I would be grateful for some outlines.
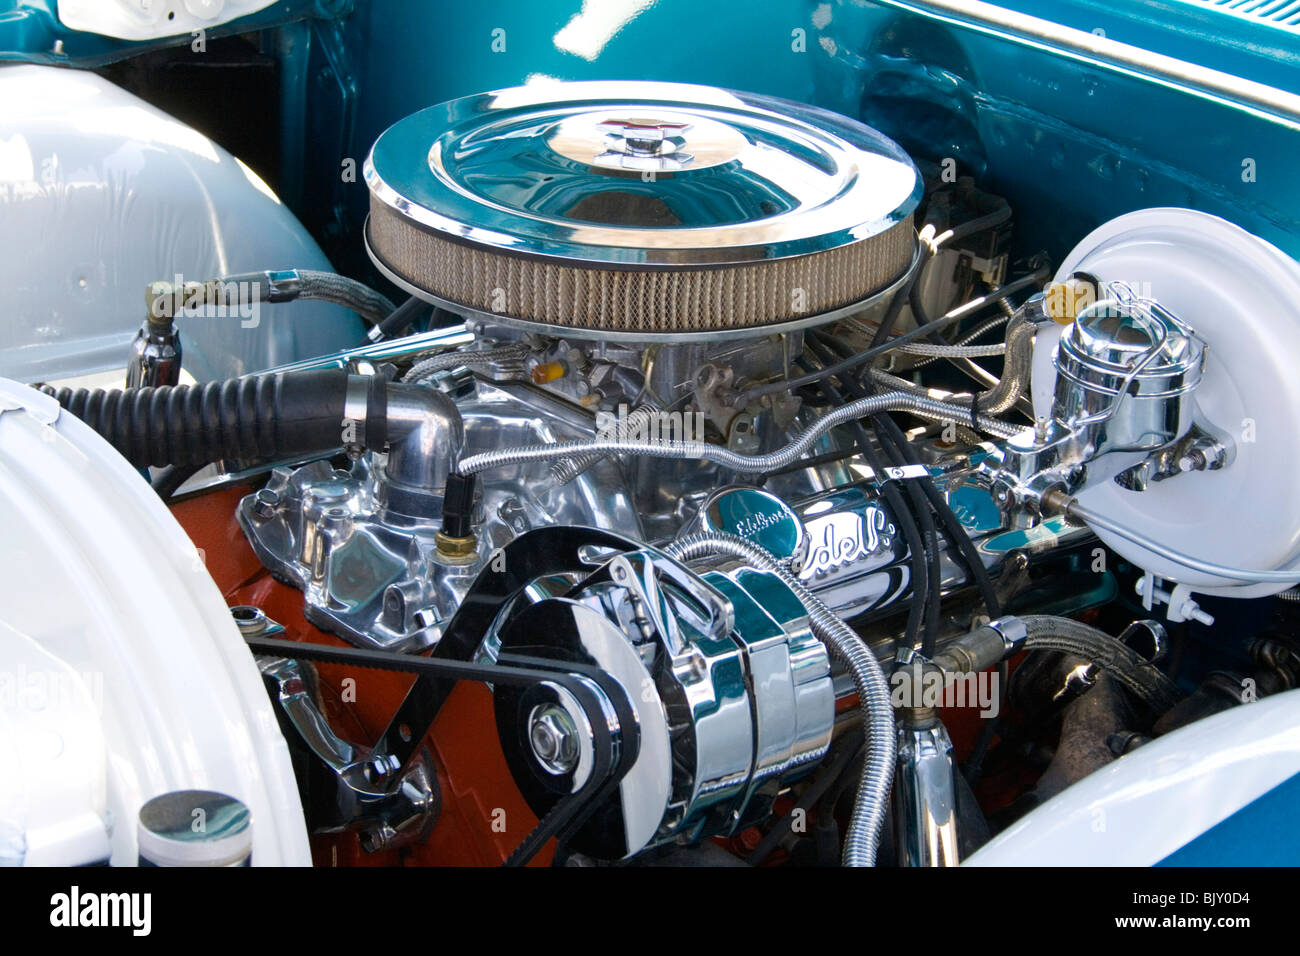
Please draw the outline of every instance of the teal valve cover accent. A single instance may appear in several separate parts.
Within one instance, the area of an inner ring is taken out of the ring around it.
[[[683,534],[702,532],[728,534],[743,538],[763,548],[779,561],[788,561],[795,574],[802,568],[808,554],[809,540],[803,522],[790,506],[774,495],[758,489],[746,487],[721,488],[709,496]]]

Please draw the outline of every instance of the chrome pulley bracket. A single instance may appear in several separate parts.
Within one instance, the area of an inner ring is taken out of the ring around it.
[[[259,655],[257,659],[263,680],[277,706],[276,715],[291,751],[304,757],[308,766],[299,771],[300,787],[323,776],[333,786],[313,784],[301,794],[309,828],[314,834],[356,830],[362,848],[368,853],[400,847],[426,839],[441,812],[441,790],[428,753],[423,752],[403,769],[391,755],[379,754],[334,732],[319,703],[317,674],[305,660]],[[269,629],[252,635],[241,629],[248,636],[269,638],[275,633]]]
[[[636,549],[640,545],[631,539],[591,528],[545,527],[525,533],[491,556],[448,624],[431,658],[452,661],[474,661],[502,611],[534,582],[550,576],[571,575],[584,578],[595,572],[611,553]],[[456,679],[442,680],[433,672],[418,677],[382,736],[380,745],[385,752],[396,754],[405,762],[414,751],[411,737],[400,732],[402,727],[429,728],[454,685]]]
[[[675,610],[669,607],[660,581],[677,587],[678,592],[689,599],[703,613],[700,621],[704,634],[714,640],[724,640],[734,628],[734,614],[730,602],[714,588],[694,574],[681,563],[654,549],[644,548],[636,551],[618,555],[611,559],[608,569],[611,578],[631,591],[638,609],[647,616],[652,627],[660,634],[672,653],[682,653],[684,644]]]
[[[337,647],[246,635],[245,640],[251,651],[291,660],[305,660],[417,674],[421,679],[432,677],[453,683],[468,680],[500,686],[528,687],[548,685],[562,691],[592,729],[589,773],[571,790],[555,803],[506,861],[506,865],[524,865],[553,837],[560,841],[560,860],[571,836],[637,762],[638,750],[635,713],[620,684],[599,668],[580,663],[562,662],[518,655],[504,656],[493,664],[436,659],[376,650]],[[425,724],[420,733],[407,734],[417,746],[429,729]],[[376,755],[387,754],[381,743],[373,750]]]
[[[603,740],[613,745],[615,758],[633,754],[628,770],[571,819],[565,845],[599,859],[621,859],[642,846],[653,837],[669,797],[670,763],[669,727],[641,658],[617,625],[599,610],[565,598],[553,598],[528,606],[513,615],[501,630],[501,660],[513,660],[520,654],[553,660],[556,669],[581,664],[601,671],[623,688],[631,714],[610,713],[595,719],[577,707],[568,689],[551,682],[523,685],[494,684],[494,711],[502,751],[515,782],[532,809],[544,820],[589,783],[595,769],[594,752]]]

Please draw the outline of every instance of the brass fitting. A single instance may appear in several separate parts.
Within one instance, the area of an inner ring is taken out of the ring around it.
[[[435,532],[435,541],[438,554],[442,557],[453,560],[465,560],[474,556],[478,542],[474,533],[463,537],[453,537],[440,532]]]

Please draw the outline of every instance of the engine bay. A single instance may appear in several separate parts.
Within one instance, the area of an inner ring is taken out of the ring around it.
[[[366,284],[309,259],[151,276],[128,349],[123,383],[101,387],[50,358],[6,369],[1,420],[32,467],[8,476],[17,516],[55,505],[18,502],[44,488],[171,542],[117,553],[138,601],[195,611],[233,662],[251,739],[271,734],[278,779],[250,797],[216,773],[168,773],[113,797],[112,770],[99,767],[100,809],[84,812],[76,840],[50,837],[51,859],[80,863],[167,857],[164,826],[95,830],[105,802],[133,822],[148,793],[221,791],[295,831],[259,860],[323,865],[910,866],[1160,862],[1213,822],[1204,814],[1166,821],[1138,839],[1130,823],[1097,830],[1097,813],[1127,820],[1132,786],[1177,787],[1169,761],[1190,752],[1241,777],[1234,754],[1291,729],[1300,664],[1299,452],[1300,263],[1265,239],[1193,205],[1138,208],[1039,248],[1042,220],[954,162],[917,155],[863,121],[804,102],[704,85],[628,80],[533,83],[455,98],[401,118],[376,138],[359,170],[369,214],[353,242],[379,278]],[[41,591],[43,542],[80,520],[77,542],[119,534],[56,510],[5,563],[16,604],[12,640],[60,588],[106,621],[122,588],[90,571]],[[367,331],[341,350],[306,341],[288,361],[268,330],[294,299],[323,309],[315,334],[358,316]],[[29,800],[14,846],[40,847],[37,801]],[[190,624],[161,616],[119,632],[189,634]],[[1294,774],[1295,742],[1252,793]],[[189,548],[200,581],[177,584]]]

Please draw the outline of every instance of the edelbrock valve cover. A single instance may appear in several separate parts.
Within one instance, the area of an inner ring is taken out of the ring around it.
[[[669,338],[808,324],[875,297],[902,277],[915,251],[911,218],[923,188],[916,168],[900,147],[879,133],[838,114],[768,97],[681,84],[580,82],[521,87],[449,101],[401,120],[379,136],[364,166],[372,203],[366,238],[372,259],[397,283],[431,301],[575,334]]]

